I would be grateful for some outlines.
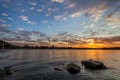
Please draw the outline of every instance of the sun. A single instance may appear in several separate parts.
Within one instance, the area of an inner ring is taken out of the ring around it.
[[[96,48],[97,46],[93,43],[88,43],[89,48]]]
[[[88,43],[88,47],[91,48],[103,48],[104,46],[104,44],[91,42],[92,43]]]

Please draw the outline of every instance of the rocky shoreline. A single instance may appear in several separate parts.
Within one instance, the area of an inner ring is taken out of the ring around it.
[[[85,69],[96,70],[107,69],[107,67],[105,66],[103,62],[92,60],[83,60],[82,62],[81,60],[81,65],[84,66]],[[80,72],[81,68],[82,67],[74,63],[69,63],[66,67],[64,66],[65,67],[61,66],[56,67],[53,69],[60,71],[64,70],[66,68],[67,71],[71,74],[76,74]]]
[[[94,77],[89,75],[85,75],[83,72],[83,70],[89,70],[94,73],[94,72],[99,70],[100,71],[105,70],[103,69],[107,69],[107,68],[103,63],[99,61],[89,60],[84,60],[83,62],[82,60],[80,65],[75,63],[76,62],[72,62],[65,64],[63,64],[59,65],[59,64],[56,66],[51,67],[53,68],[53,73],[55,74],[47,73],[49,74],[44,74],[42,75],[44,76],[38,75],[42,77],[36,77],[27,79],[23,77],[24,78],[18,78],[14,79],[13,80],[116,80],[112,78],[107,78],[107,79],[103,77],[97,76],[99,77]],[[15,74],[11,69],[11,67],[4,67],[2,70],[1,68],[0,75],[3,75],[4,73],[4,76],[0,76],[0,80],[6,80],[5,78],[11,76],[9,75]],[[9,80],[13,79],[10,79],[6,79]],[[84,66],[88,65],[87,66],[87,67]],[[103,67],[100,67],[101,66]]]

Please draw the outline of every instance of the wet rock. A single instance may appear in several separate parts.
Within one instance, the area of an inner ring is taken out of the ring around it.
[[[54,70],[60,71],[64,70],[63,69],[59,67],[55,67]]]
[[[81,61],[81,64],[87,69],[107,69],[107,68],[103,63],[99,61],[89,60],[84,60],[86,61]]]
[[[3,76],[1,67],[0,69],[0,80],[2,80]]]
[[[0,79],[1,79],[12,74],[12,70],[11,72],[10,67],[4,67],[2,70],[0,67]]]
[[[76,64],[72,63],[71,63],[69,64],[68,64],[66,68],[69,73],[71,74],[75,74],[79,73],[81,68],[79,68],[81,67]]]
[[[8,76],[12,74],[12,70],[11,72],[10,67],[4,67],[3,71],[6,76]]]
[[[65,67],[61,65],[62,66],[58,66],[54,67],[54,70],[61,71],[62,71],[66,68]]]

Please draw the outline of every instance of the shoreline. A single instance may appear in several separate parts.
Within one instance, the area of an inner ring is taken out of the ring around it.
[[[58,50],[56,49],[61,50],[120,50],[120,48],[38,48],[40,49],[36,48],[15,48],[11,49],[13,48],[9,49],[8,48],[4,49],[0,49],[0,51],[9,50],[24,50],[22,49],[27,50],[45,50],[43,49],[48,50]]]

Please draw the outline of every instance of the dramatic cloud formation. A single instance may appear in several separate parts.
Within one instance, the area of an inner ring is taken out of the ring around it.
[[[89,43],[93,44],[94,43],[98,43],[100,44],[104,43],[104,47],[110,43],[113,43],[110,46],[112,45],[117,46],[120,44],[119,42],[120,30],[120,0],[46,0],[48,1],[42,0],[18,0],[0,0],[0,39],[4,39],[10,42],[15,43],[29,43],[30,41],[30,44],[34,43],[38,43],[41,45],[45,44],[46,45],[66,46],[83,47],[88,47]]]
[[[104,18],[112,16],[115,12],[119,11],[120,6],[119,2],[120,4],[120,1],[118,0],[69,0],[67,5],[69,6],[70,5],[74,4],[75,7],[70,8],[69,11],[71,12],[71,16],[73,16],[74,18],[75,15],[78,16],[81,14],[79,13],[85,13],[83,14],[87,17],[91,17],[95,19],[95,23],[97,20],[101,20],[99,19]]]

